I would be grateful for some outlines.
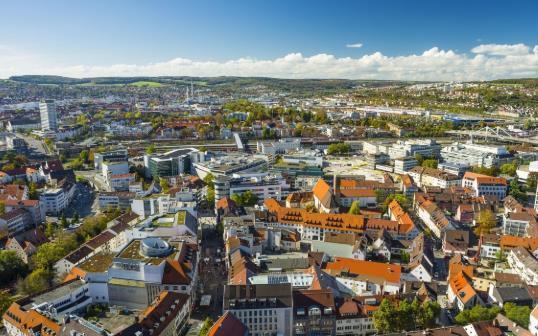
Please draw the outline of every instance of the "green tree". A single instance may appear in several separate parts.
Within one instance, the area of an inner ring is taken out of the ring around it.
[[[394,332],[398,331],[399,324],[398,322],[398,312],[397,310],[388,299],[384,298],[382,301],[378,309],[374,313],[374,326],[379,334]]]
[[[530,314],[533,309],[528,306],[518,306],[513,303],[509,302],[504,305],[503,308],[506,316],[511,320],[520,326],[525,327],[523,328],[528,328],[529,324],[529,320]]]
[[[436,169],[438,165],[438,160],[434,159],[427,159],[422,162],[421,166],[426,167],[432,168]]]
[[[79,154],[79,158],[83,163],[87,163],[89,158],[89,152],[86,150],[82,150]]]
[[[538,177],[538,173],[534,172],[531,173],[530,172],[526,182],[526,189],[530,191],[535,191],[537,188]]]
[[[527,200],[527,195],[522,191],[520,186],[516,178],[514,178],[510,183],[509,189],[510,187],[509,194],[512,196],[517,200],[522,203],[525,203]]]
[[[44,290],[48,288],[51,284],[54,275],[53,271],[41,268],[37,268],[25,278],[23,280],[19,280],[17,284],[17,291],[22,295],[31,295]]]
[[[40,245],[37,249],[36,253],[32,257],[33,262],[36,267],[46,269],[51,269],[55,262],[59,260],[66,255],[65,249],[56,242],[47,242],[47,243]]]
[[[156,148],[154,144],[152,144],[146,148],[146,154],[154,154],[156,150]]]
[[[207,318],[204,320],[201,328],[198,335],[200,336],[204,336],[208,335],[209,331],[211,328],[213,324],[213,320],[209,317],[205,317]]]
[[[167,179],[163,178],[161,180],[160,178],[159,184],[162,189],[163,192],[167,193],[169,190],[169,184]]]
[[[331,144],[329,145],[327,150],[327,154],[331,155],[338,154],[346,154],[350,152],[351,151],[351,147],[349,144],[345,143],[334,143],[336,144]]]
[[[8,292],[3,291],[1,292],[0,293],[0,315],[3,315],[7,310],[12,303],[13,303],[13,299],[11,297]]]
[[[65,215],[66,214],[62,214],[61,219],[61,224],[63,228],[67,228],[69,225],[69,224]]]
[[[465,325],[470,323],[489,320],[493,320],[501,310],[498,306],[494,306],[490,308],[487,308],[476,304],[473,308],[464,310],[457,314],[455,318],[456,323],[460,325]]]
[[[20,276],[24,276],[28,270],[27,265],[23,261],[16,253],[15,251],[1,250],[0,253],[0,285],[5,286],[9,284]]]
[[[358,201],[353,201],[350,208],[348,212],[350,214],[354,214],[356,215],[360,214],[360,202]]]
[[[2,200],[0,203],[0,215],[1,215],[5,214],[6,210],[5,208],[5,204]]]
[[[39,197],[37,189],[37,185],[36,183],[32,181],[29,185],[29,198],[32,200],[37,200]]]
[[[501,173],[506,175],[515,176],[516,174],[517,167],[517,163],[518,162],[514,161],[510,163],[506,163],[500,166],[500,171]]]
[[[433,328],[436,324],[435,322],[441,311],[440,305],[436,302],[426,301],[421,306],[419,313],[417,317],[418,323],[423,329],[429,328]]]
[[[203,180],[208,186],[209,187],[214,188],[214,182],[215,178],[213,174],[212,173],[208,173],[203,179]]]
[[[214,206],[215,200],[215,190],[213,188],[209,188],[207,189],[206,200],[210,206]]]
[[[487,234],[491,232],[492,229],[496,227],[496,219],[495,215],[491,210],[487,209],[486,210],[482,210],[478,215],[476,222],[477,224],[474,230],[475,234],[479,236],[483,234]]]

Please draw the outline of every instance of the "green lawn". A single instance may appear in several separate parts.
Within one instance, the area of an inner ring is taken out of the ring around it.
[[[145,81],[138,81],[128,84],[128,85],[140,87],[161,87],[164,85],[160,83],[159,82]]]

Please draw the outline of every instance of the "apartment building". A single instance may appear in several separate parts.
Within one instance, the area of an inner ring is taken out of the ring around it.
[[[293,330],[293,297],[291,284],[282,284],[234,285],[225,285],[223,297],[223,313],[230,312],[245,325],[252,336],[272,335],[276,334],[286,336],[294,335]]]
[[[489,195],[498,197],[498,199],[502,199],[506,197],[507,189],[507,183],[506,179],[499,177],[494,177],[486,175],[470,172],[466,172],[463,177],[461,181],[462,188],[463,187],[471,188],[474,192],[475,196]]]
[[[507,257],[507,261],[511,268],[514,273],[518,274],[525,283],[530,286],[534,286],[538,285],[538,261],[526,248],[522,247],[517,247],[511,250]]]
[[[461,179],[456,175],[451,174],[437,169],[425,167],[417,166],[407,172],[416,184],[417,186],[421,187],[430,186],[439,187],[444,189],[448,188],[452,186],[457,186],[461,184]]]

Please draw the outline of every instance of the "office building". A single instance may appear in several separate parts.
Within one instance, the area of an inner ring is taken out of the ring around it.
[[[435,140],[427,139],[398,141],[390,147],[388,149],[388,154],[392,160],[393,159],[411,156],[415,156],[417,154],[421,155],[424,157],[438,157],[441,149],[441,147]]]
[[[42,131],[58,131],[58,126],[56,108],[54,100],[46,100],[39,103],[39,107],[40,111],[41,125]]]
[[[471,188],[474,192],[475,196],[489,195],[498,197],[499,201],[506,197],[507,189],[507,183],[506,179],[499,177],[494,177],[486,175],[470,172],[466,172],[463,177],[462,182],[462,187],[466,187]]]
[[[440,154],[444,162],[463,164],[469,166],[481,166],[489,168],[507,163],[513,160],[513,155],[503,146],[478,145],[471,142],[465,143],[455,143],[442,149]]]
[[[168,177],[177,176],[183,174],[190,174],[194,171],[192,170],[193,164],[203,162],[205,159],[205,154],[194,148],[189,148],[185,149],[178,149],[167,152],[163,154],[151,155],[144,155],[144,164],[148,177]]]
[[[221,176],[231,176],[234,174],[261,171],[267,168],[267,161],[261,158],[255,156],[237,155],[223,155],[212,158],[209,161],[193,163],[194,168],[198,176],[203,179],[206,175],[211,174],[216,177]]]
[[[234,194],[241,194],[247,191],[251,191],[261,201],[266,199],[273,198],[280,200],[282,197],[282,190],[287,189],[285,181],[280,175],[270,175],[264,172],[265,173],[251,174],[235,174],[231,176],[219,176],[214,180],[215,190],[215,201],[218,202],[221,198],[230,197]]]

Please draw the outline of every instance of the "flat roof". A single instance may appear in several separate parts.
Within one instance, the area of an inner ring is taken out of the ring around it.
[[[94,273],[99,273],[107,271],[112,264],[113,259],[114,255],[110,253],[98,253],[79,265],[77,266],[81,269],[87,272]]]
[[[77,280],[70,281],[48,290],[40,294],[26,298],[23,305],[21,305],[23,309],[28,310],[36,306],[40,305],[44,303],[50,302],[62,297],[70,294],[84,285],[83,281],[79,279],[75,279]]]

